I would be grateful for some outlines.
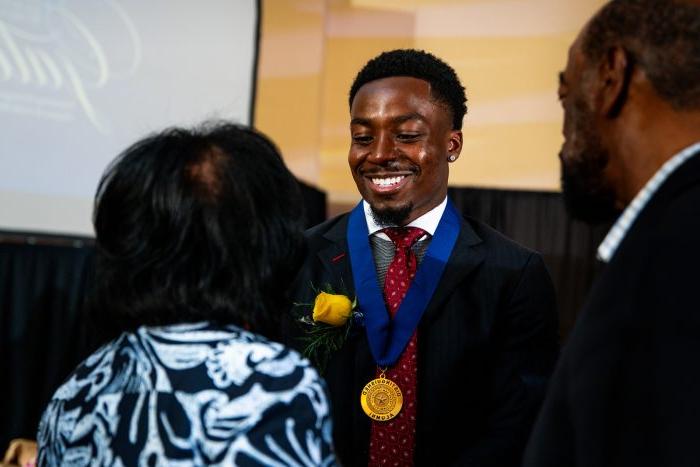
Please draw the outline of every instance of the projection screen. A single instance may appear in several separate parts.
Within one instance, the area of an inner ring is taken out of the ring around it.
[[[183,0],[0,0],[0,230],[81,235],[92,235],[91,217],[92,201],[99,178],[109,161],[130,144],[149,133],[174,125],[190,125],[213,119],[226,119],[246,124],[250,123],[255,82],[254,77],[257,52],[258,6],[255,0],[209,0],[202,2]]]

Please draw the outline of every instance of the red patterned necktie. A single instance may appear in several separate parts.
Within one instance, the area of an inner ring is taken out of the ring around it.
[[[403,393],[403,406],[396,417],[388,421],[372,421],[371,428],[369,459],[369,466],[412,466],[415,441],[417,352],[417,334],[415,330],[397,362],[386,371],[385,377],[396,383]],[[416,241],[426,233],[417,227],[394,227],[382,230],[396,245],[395,255],[386,273],[384,289],[384,300],[391,317],[394,317],[408,289],[417,269],[417,259],[411,248]],[[381,374],[378,368],[377,377]]]

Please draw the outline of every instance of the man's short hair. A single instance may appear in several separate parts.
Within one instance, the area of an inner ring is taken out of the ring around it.
[[[435,100],[447,106],[452,118],[452,129],[457,130],[462,129],[462,121],[467,111],[465,90],[453,68],[442,60],[430,53],[421,50],[409,49],[398,49],[383,53],[367,62],[357,75],[351,87],[349,95],[349,101],[350,107],[357,92],[366,83],[384,78],[401,76],[417,78],[428,82],[431,86],[431,93]]]
[[[210,123],[194,129],[173,128],[145,138],[125,150],[107,169],[98,187],[93,218],[96,235],[96,274],[90,312],[104,338],[144,325],[157,325],[201,321],[236,324],[274,338],[279,337],[282,316],[288,307],[286,288],[300,265],[303,255],[303,203],[297,181],[288,170],[273,143],[255,130],[228,123]]]
[[[657,93],[677,110],[700,108],[700,6],[691,4],[685,1],[663,0],[613,0],[604,6],[590,22],[582,42],[582,49],[585,55],[595,63],[600,61],[611,47],[616,45],[621,46],[630,53],[635,63],[643,69]]]

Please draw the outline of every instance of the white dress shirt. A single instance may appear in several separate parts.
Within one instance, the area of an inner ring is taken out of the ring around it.
[[[447,204],[447,196],[446,198],[437,206],[408,224],[407,226],[422,228],[428,235],[432,237],[436,230]],[[371,208],[368,202],[363,200],[363,204],[365,216],[368,228],[369,235],[377,234],[375,235],[386,240],[390,240],[388,236],[380,230],[392,226],[386,225],[378,225],[372,214]],[[427,236],[425,235],[418,240],[422,240]]]

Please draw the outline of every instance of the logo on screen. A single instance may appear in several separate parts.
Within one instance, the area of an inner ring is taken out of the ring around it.
[[[142,44],[134,22],[124,8],[115,1],[95,2],[91,0],[54,1],[0,0],[0,111],[16,115],[58,121],[73,121],[83,118],[102,133],[110,133],[109,117],[96,104],[96,97],[109,86],[118,87],[120,82],[134,75],[141,63]]]

